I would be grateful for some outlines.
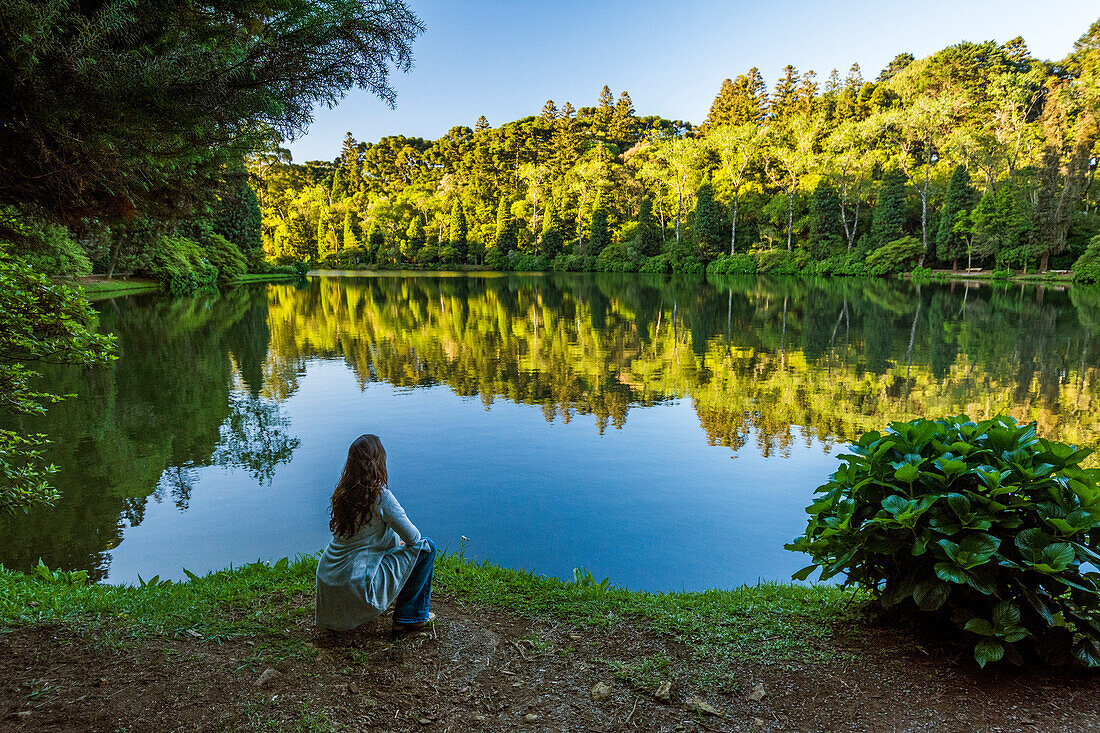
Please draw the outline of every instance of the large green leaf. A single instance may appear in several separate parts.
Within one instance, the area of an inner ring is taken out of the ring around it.
[[[985,638],[977,643],[974,650],[974,658],[983,669],[988,663],[999,661],[1004,657],[1005,649],[1003,644],[998,640],[991,638]]]

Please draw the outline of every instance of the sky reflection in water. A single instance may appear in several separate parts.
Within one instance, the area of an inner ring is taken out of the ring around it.
[[[49,433],[64,499],[58,507],[0,525],[0,563],[25,568],[41,556],[48,565],[91,569],[96,577],[124,583],[158,574],[163,578],[319,550],[327,540],[327,502],[350,440],[365,431],[381,435],[389,453],[391,485],[420,529],[451,550],[468,536],[467,555],[566,577],[579,565],[632,589],[693,590],[788,578],[805,560],[781,547],[804,527],[803,508],[836,463],[835,454],[861,431],[917,415],[1010,413],[1038,421],[1044,435],[1096,445],[1094,324],[1100,323],[1100,299],[1093,292],[1011,287],[915,286],[877,281],[806,282],[763,278],[704,282],[608,276],[387,277],[315,278],[306,286],[271,285],[185,299],[144,296],[100,302],[103,329],[119,333],[122,357],[112,370],[51,370],[49,386],[82,395],[21,426]]]

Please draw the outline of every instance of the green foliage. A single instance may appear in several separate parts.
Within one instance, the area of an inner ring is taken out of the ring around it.
[[[893,168],[884,175],[874,209],[871,234],[874,242],[880,247],[903,236],[906,217],[906,204],[905,195],[906,175],[901,171]]]
[[[502,197],[498,204],[494,248],[500,256],[506,255],[518,247],[518,239],[516,225],[511,213],[511,200],[507,197]]]
[[[666,253],[662,253],[648,258],[639,269],[639,272],[653,274],[668,274],[672,272],[672,264],[670,256]]]
[[[217,269],[217,282],[221,285],[227,284],[237,279],[247,271],[247,263],[240,249],[226,238],[219,234],[213,233],[203,238],[201,243],[203,251],[209,263]]]
[[[864,259],[854,252],[847,252],[843,254],[835,255],[813,263],[807,268],[806,273],[818,276],[837,276],[864,277],[870,274]]]
[[[1072,270],[1074,282],[1100,282],[1100,234],[1093,238],[1084,252],[1073,265]]]
[[[465,263],[468,247],[468,226],[464,208],[460,199],[456,198],[452,206],[449,222],[447,247],[442,248],[440,255],[444,262],[451,263]],[[444,256],[444,250],[451,250]]]
[[[713,187],[708,180],[700,186],[696,193],[696,205],[693,225],[693,229],[700,256],[704,262],[709,262],[725,250],[727,243],[722,225],[720,212],[714,197]]]
[[[1009,268],[1004,269],[996,269],[991,271],[990,275],[993,280],[1009,280],[1014,274],[1013,270]]]
[[[596,264],[598,271],[611,272],[637,272],[642,263],[635,259],[627,245],[621,242],[612,242],[599,253]]]
[[[912,236],[907,236],[890,242],[869,253],[865,259],[866,268],[869,274],[877,276],[883,276],[910,271],[923,252],[923,246],[920,240]]]
[[[809,554],[814,562],[794,576],[801,580],[820,568],[822,581],[844,572],[847,582],[870,590],[884,607],[954,623],[974,646],[974,657],[981,666],[1005,657],[1020,663],[1022,650],[1055,664],[1071,661],[1090,667],[1100,666],[1100,573],[1088,567],[1100,564],[1100,469],[1082,469],[1079,464],[1091,451],[1037,438],[1034,425],[1017,424],[1010,416],[975,423],[961,415],[955,418],[894,423],[885,435],[873,431],[863,435],[828,483],[818,488],[805,534],[786,547]]]
[[[953,172],[946,191],[944,203],[939,212],[939,224],[935,241],[937,258],[945,262],[953,262],[966,254],[966,244],[963,238],[963,232],[956,229],[960,212],[968,211],[972,209],[977,199],[977,194],[970,182],[970,176],[965,166],[959,164]]]
[[[589,240],[587,250],[598,255],[611,243],[611,237],[608,225],[608,216],[602,195],[598,195],[593,209],[589,234]]]
[[[190,238],[162,235],[148,253],[148,257],[138,269],[138,274],[150,277],[163,283],[170,292],[176,294],[187,293],[205,287],[214,287],[218,280],[218,268],[212,264],[202,246]]]
[[[564,245],[564,239],[562,229],[562,224],[554,206],[553,199],[549,199],[544,214],[542,231],[539,243],[540,252],[543,257],[549,259],[554,258],[560,254]]]
[[[32,385],[36,374],[27,364],[40,361],[93,365],[104,364],[112,358],[113,338],[95,334],[90,328],[94,312],[79,292],[51,282],[47,276],[35,272],[24,263],[12,258],[0,246],[0,403],[5,411],[28,414],[44,413],[46,404],[58,401],[61,397],[36,390]],[[48,481],[55,467],[43,463],[41,449],[46,436],[26,435],[0,428],[0,514],[9,514],[38,505],[53,503],[58,498]]]
[[[662,237],[658,224],[653,215],[653,204],[651,198],[647,196],[641,202],[637,224],[634,235],[634,249],[643,257],[649,258],[660,254]]]
[[[92,273],[92,264],[83,248],[74,240],[66,227],[36,220],[20,218],[14,228],[13,242],[9,246],[9,251],[39,273],[59,277],[82,277]]]
[[[772,249],[758,252],[757,257],[758,268],[760,272],[766,273],[786,275],[798,274],[800,270],[799,264],[793,251],[782,249]]]
[[[208,201],[229,167],[236,166],[244,155],[268,146],[277,133],[294,133],[307,125],[317,104],[334,104],[353,86],[369,90],[392,104],[391,69],[406,70],[411,66],[411,43],[424,28],[402,0],[370,3],[330,0],[221,5],[200,11],[187,0],[124,4],[53,2],[0,4],[0,56],[7,59],[5,92],[0,97],[0,146],[5,174],[0,180],[0,205],[30,206],[59,221],[90,217],[124,221],[136,210],[150,216],[188,213],[194,203]]]
[[[810,203],[810,231],[808,248],[815,258],[822,259],[827,257],[844,242],[843,225],[840,216],[840,198],[835,188],[823,179],[814,189]]]
[[[247,182],[242,184],[232,193],[220,197],[211,222],[213,231],[236,245],[240,252],[246,255],[261,247],[262,215],[255,192]]]
[[[707,265],[706,270],[707,274],[727,274],[748,275],[757,274],[758,267],[756,259],[750,255],[742,253],[733,255],[724,254],[717,257]]]

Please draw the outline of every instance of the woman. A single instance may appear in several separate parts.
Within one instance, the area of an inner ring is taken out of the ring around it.
[[[436,551],[434,543],[419,533],[387,486],[386,453],[378,437],[369,433],[359,437],[351,445],[343,472],[332,497],[330,527],[333,537],[319,562],[316,574],[316,622],[318,626],[337,631],[349,630],[380,615],[394,602],[393,631],[394,637],[424,628],[436,618],[429,610],[432,573]]]

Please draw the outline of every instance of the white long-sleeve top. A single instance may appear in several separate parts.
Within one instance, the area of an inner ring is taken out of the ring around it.
[[[349,537],[334,535],[319,561],[316,576],[316,625],[339,631],[351,629],[382,614],[395,599],[411,573],[421,550],[421,535],[388,487],[380,495],[370,520]]]

